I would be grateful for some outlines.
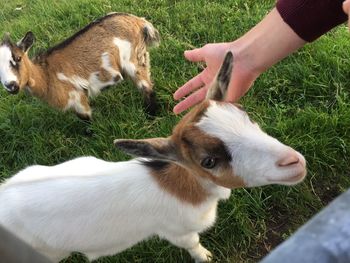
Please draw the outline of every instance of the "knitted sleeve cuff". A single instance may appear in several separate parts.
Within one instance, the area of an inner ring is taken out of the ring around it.
[[[293,30],[296,34],[306,41],[311,42],[330,30],[334,27],[346,21],[348,16],[343,12],[342,7],[343,0],[278,0],[276,6],[276,7],[282,18]]]

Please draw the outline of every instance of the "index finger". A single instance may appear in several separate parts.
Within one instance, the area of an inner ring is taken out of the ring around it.
[[[176,114],[178,114],[191,107],[197,104],[203,100],[204,100],[205,97],[207,92],[207,88],[205,87],[203,87],[195,92],[185,99],[178,104],[174,107],[173,112]]]
[[[191,92],[195,90],[204,85],[204,83],[202,77],[202,73],[204,72],[202,72],[190,80],[181,87],[175,92],[173,96],[175,100],[178,100],[187,95]]]

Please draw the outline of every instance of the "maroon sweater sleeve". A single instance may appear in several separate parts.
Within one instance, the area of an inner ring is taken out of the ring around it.
[[[342,7],[343,0],[278,0],[276,6],[277,9],[283,19],[294,31],[299,36],[306,41],[310,42],[316,39],[334,27],[346,21],[348,16],[343,12]]]

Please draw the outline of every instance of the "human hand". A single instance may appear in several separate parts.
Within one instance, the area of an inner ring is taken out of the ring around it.
[[[234,43],[228,43],[208,44],[203,47],[185,52],[184,54],[187,60],[194,62],[205,62],[207,67],[203,71],[179,88],[174,94],[174,99],[179,100],[192,92],[194,92],[174,107],[174,113],[178,114],[192,106],[204,100],[209,86],[215,77],[227,52],[230,50],[234,53],[234,64],[231,80],[226,98],[229,101],[236,101],[249,89],[258,75],[253,73],[249,68],[247,61],[239,61],[238,55],[236,60],[235,54],[238,54],[235,52]]]
[[[349,15],[350,11],[350,0],[347,0],[343,2],[343,9],[345,13]],[[350,29],[350,15],[349,18],[348,23],[349,31]]]
[[[227,52],[229,51],[233,52],[234,62],[231,79],[226,96],[226,101],[235,101],[245,94],[259,75],[268,69],[282,59],[304,45],[306,41],[300,38],[289,26],[282,18],[275,7],[263,20],[241,37],[233,42],[213,44],[208,44],[201,48],[185,52],[186,59],[193,62],[205,62],[207,67],[203,71],[183,85],[174,94],[174,99],[178,100],[194,92],[174,107],[173,112],[177,114],[202,101],[205,97],[209,86],[215,77]],[[350,3],[350,0],[345,1]]]

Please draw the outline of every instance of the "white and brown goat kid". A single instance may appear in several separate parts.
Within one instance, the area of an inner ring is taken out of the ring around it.
[[[232,53],[228,53],[216,81],[209,92],[208,99],[188,113],[174,129],[171,137],[139,140],[116,140],[114,145],[130,154],[141,157],[126,162],[108,162],[91,157],[82,157],[54,166],[32,166],[23,170],[0,186],[0,223],[53,261],[57,262],[74,251],[83,252],[90,260],[120,252],[149,237],[157,235],[182,248],[186,249],[197,262],[208,261],[213,255],[199,243],[199,233],[214,225],[218,201],[229,197],[232,188],[251,187],[272,184],[292,185],[301,181],[306,174],[305,161],[301,154],[264,133],[257,124],[251,122],[247,114],[234,104],[221,102],[227,87],[232,66]]]
[[[28,51],[34,42],[34,36],[32,32],[28,32],[22,40],[15,44],[10,41],[9,36],[6,36],[0,46],[0,80],[6,90],[13,94],[22,89],[27,89],[32,94],[47,102],[52,106],[64,110],[72,110],[82,119],[91,120],[91,110],[88,99],[99,94],[105,88],[117,84],[125,77],[130,77],[139,89],[143,92],[146,108],[151,115],[155,113],[155,96],[152,88],[153,84],[150,77],[150,67],[149,54],[147,50],[149,46],[159,44],[159,34],[152,24],[144,19],[129,14],[117,13],[111,13],[91,23],[72,36],[56,46],[37,56],[32,61],[28,56]]]

